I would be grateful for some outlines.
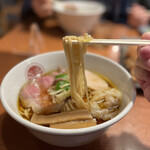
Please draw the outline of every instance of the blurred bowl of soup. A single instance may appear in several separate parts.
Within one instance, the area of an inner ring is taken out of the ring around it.
[[[46,73],[50,71],[56,70],[56,68],[60,66],[63,67],[67,67],[66,57],[63,51],[59,51],[57,52],[51,52],[43,54],[38,55],[30,58],[20,63],[13,68],[7,73],[2,82],[1,87],[1,101],[7,113],[15,120],[19,123],[26,127],[34,135],[38,138],[45,142],[56,146],[67,147],[71,147],[83,145],[91,142],[102,136],[109,127],[116,123],[124,117],[125,117],[132,107],[136,96],[135,87],[130,74],[119,64],[105,57],[90,53],[85,54],[85,65],[86,69],[90,70],[97,73],[101,74],[113,82],[116,86],[122,93],[122,100],[121,105],[119,109],[119,114],[113,118],[107,121],[97,125],[90,127],[75,129],[57,129],[43,126],[35,124],[23,118],[20,114],[18,108],[18,97],[21,87],[27,82],[27,78],[32,76],[37,70],[41,72]],[[29,75],[27,69],[31,71]],[[20,138],[19,136],[15,138]]]
[[[62,1],[64,2],[57,1],[54,6],[54,10],[56,13],[57,18],[60,25],[68,34],[80,35],[84,33],[91,33],[94,28],[100,21],[102,16],[105,11],[106,8],[105,7],[102,3],[89,1]]]

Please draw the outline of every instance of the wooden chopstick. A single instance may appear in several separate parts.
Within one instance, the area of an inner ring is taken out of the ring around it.
[[[86,42],[82,42],[85,44],[97,44],[112,45],[126,45],[137,46],[146,45],[150,45],[150,40],[135,39],[93,39],[93,40]],[[72,40],[72,42],[73,44],[79,42],[76,40]]]

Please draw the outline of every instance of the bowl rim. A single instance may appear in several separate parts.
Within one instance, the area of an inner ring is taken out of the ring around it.
[[[132,80],[129,82],[132,82],[133,89],[132,98],[131,100],[123,110],[116,116],[110,120],[107,121],[101,124],[94,126],[85,128],[75,129],[60,129],[50,128],[35,124],[27,120],[26,120],[14,112],[9,106],[5,100],[5,97],[3,93],[3,88],[5,81],[6,83],[7,78],[11,72],[13,70],[20,66],[24,63],[28,62],[30,60],[35,59],[33,58],[43,57],[46,55],[57,54],[61,54],[65,52],[61,51],[55,51],[53,52],[49,52],[37,55],[29,58],[21,62],[12,68],[6,75],[2,81],[1,86],[0,92],[1,98],[1,102],[7,113],[15,120],[24,126],[30,129],[49,134],[58,135],[82,135],[91,133],[96,132],[100,130],[108,127],[112,125],[120,120],[124,117],[125,117],[128,112],[129,112],[133,105],[136,97],[136,89],[134,84]],[[120,65],[116,62],[110,59],[103,56],[87,52],[86,54],[89,55],[96,57],[98,57],[109,62],[114,64],[115,65],[119,68],[123,70],[126,75],[130,78],[131,78],[131,75]]]
[[[57,13],[66,14],[64,15],[73,16],[90,16],[102,14],[106,11],[106,7],[103,3],[94,1],[78,1],[80,0],[74,1],[67,0],[65,1],[58,1],[54,2],[54,11]],[[59,4],[64,5],[69,3],[74,4],[93,4],[97,6],[98,7],[100,8],[98,9],[94,9],[94,11],[86,11],[86,13],[75,13],[70,11],[66,11],[62,10],[57,7],[58,5]]]

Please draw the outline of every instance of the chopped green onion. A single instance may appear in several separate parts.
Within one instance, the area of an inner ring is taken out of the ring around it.
[[[56,90],[64,89],[65,87],[62,88],[63,85],[67,84],[67,86],[69,82],[67,81],[60,81],[56,83],[55,91]]]
[[[70,90],[70,86],[67,86],[62,89],[65,89],[66,91]]]
[[[62,88],[63,88],[67,86],[70,86],[69,81],[68,83],[61,86],[59,87]]]
[[[57,79],[61,79],[68,80],[68,75],[66,74],[60,74],[54,77]]]

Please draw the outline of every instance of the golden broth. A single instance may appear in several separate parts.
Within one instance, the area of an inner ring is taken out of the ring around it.
[[[18,109],[20,113],[21,116],[25,119],[29,120],[30,121],[33,114],[32,108],[25,108],[21,103],[19,96],[18,97]],[[116,85],[109,79],[103,75],[98,73],[92,72],[97,75],[108,83],[109,87],[117,89]],[[56,69],[55,71],[51,71],[43,75],[44,76],[54,74],[52,73],[56,72]],[[98,124],[105,122],[101,119],[96,119]],[[24,113],[21,112],[23,112],[26,111],[26,114],[29,114],[25,116]]]

